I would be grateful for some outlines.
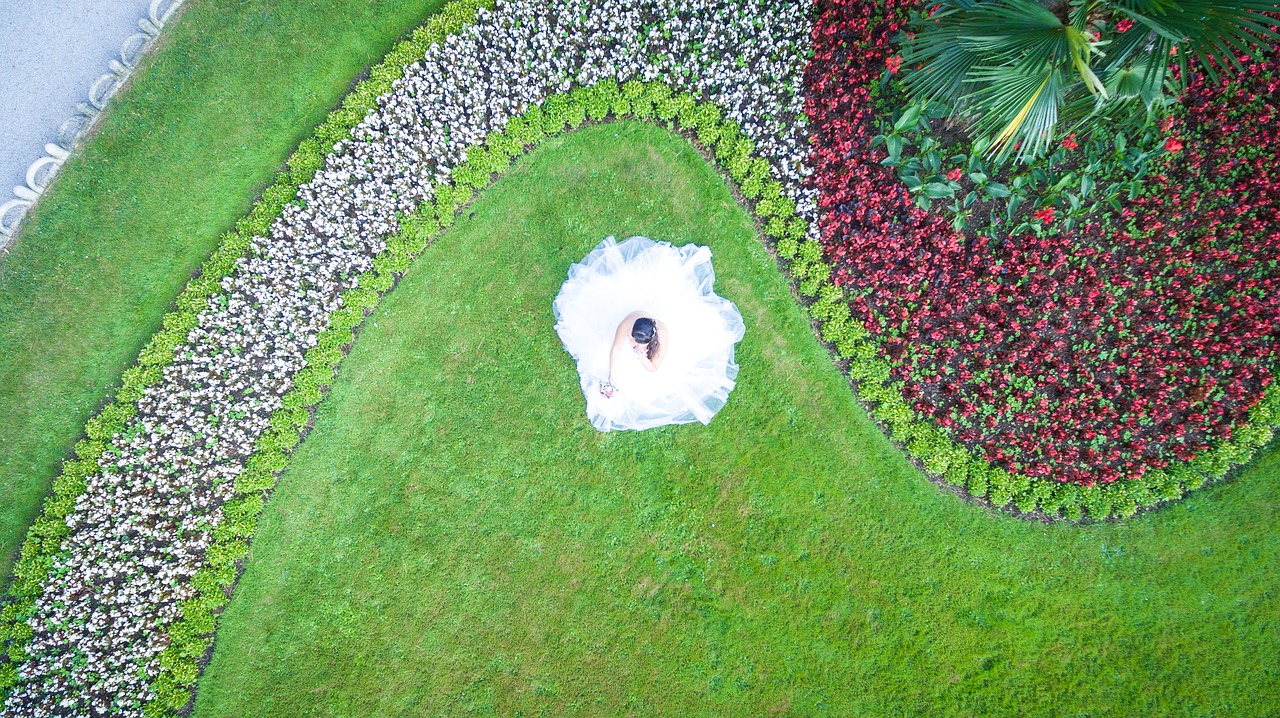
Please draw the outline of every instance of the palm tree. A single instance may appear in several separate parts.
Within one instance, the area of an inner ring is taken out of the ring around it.
[[[1279,21],[1267,15],[1280,9],[1275,0],[1000,0],[939,0],[927,16],[917,16],[903,49],[904,79],[909,95],[917,102],[940,102],[948,106],[952,117],[968,121],[975,138],[986,138],[994,155],[1028,161],[1043,154],[1062,133],[1062,124],[1077,132],[1098,119],[1124,127],[1153,121],[1184,88],[1193,64],[1216,80],[1220,71],[1240,70],[1239,56],[1258,57],[1261,42],[1280,39],[1273,27]]]

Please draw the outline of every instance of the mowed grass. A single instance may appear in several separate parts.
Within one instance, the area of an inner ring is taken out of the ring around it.
[[[163,45],[134,76],[133,84],[114,100],[95,137],[63,169],[54,186],[29,217],[12,252],[0,258],[0,588],[6,585],[17,549],[63,459],[83,432],[83,427],[149,337],[160,328],[160,320],[189,277],[273,177],[295,147],[336,103],[362,69],[378,61],[397,39],[442,5],[444,0],[201,0],[189,3],[180,20],[165,32]]]
[[[1124,523],[1081,526],[1029,523],[964,504],[926,481],[872,424],[811,330],[775,265],[720,178],[685,141],[650,125],[598,125],[546,143],[485,193],[419,260],[366,325],[265,511],[242,582],[224,615],[211,663],[198,687],[196,718],[257,716],[674,715],[1265,715],[1280,704],[1280,613],[1279,457],[1274,447],[1236,481]],[[632,433],[598,434],[585,419],[575,368],[552,329],[551,303],[569,266],[608,234],[710,244],[714,252],[718,292],[736,302],[747,320],[738,388],[710,426],[689,425]]]

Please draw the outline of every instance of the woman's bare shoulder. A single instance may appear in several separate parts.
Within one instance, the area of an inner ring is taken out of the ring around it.
[[[616,330],[616,335],[620,342],[622,337],[630,335],[634,322],[638,319],[644,316],[643,312],[636,311],[629,314],[621,320]]]

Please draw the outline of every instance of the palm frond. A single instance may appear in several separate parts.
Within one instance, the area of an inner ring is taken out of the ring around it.
[[[971,3],[948,2],[930,17],[920,21],[915,38],[904,51],[904,61],[910,67],[904,79],[909,93],[918,100],[949,103],[954,114],[963,114],[970,109],[967,101],[981,82],[976,71],[979,66],[1000,66],[1043,73],[1049,68],[1066,64],[1074,67],[1091,91],[1106,95],[1106,87],[1090,66],[1100,44],[1093,37],[1071,25],[1065,25],[1058,17],[1034,0],[991,0]]]
[[[1108,87],[1112,94],[1120,98],[1140,98],[1150,111],[1165,95],[1165,85],[1170,76],[1167,60],[1169,51],[1166,45],[1167,41],[1162,41],[1156,44],[1154,51],[1138,57],[1126,65],[1114,68],[1107,76]]]
[[[930,17],[914,16],[914,38],[904,47],[904,82],[913,100],[946,104],[952,114],[973,119],[975,131],[1002,157],[1016,150],[1019,160],[1033,157],[1050,145],[1058,125],[1103,120],[1117,127],[1148,124],[1185,86],[1193,62],[1216,80],[1218,70],[1239,70],[1242,57],[1260,54],[1262,43],[1280,41],[1276,17],[1280,10],[1280,0],[1065,0],[1062,17],[1036,0],[941,0]],[[1128,18],[1136,25],[1122,34],[1109,30],[1109,23]],[[1183,71],[1170,72],[1171,61]]]
[[[1067,28],[1057,16],[1033,0],[994,0],[981,4],[961,19],[955,34],[958,40],[971,50],[990,58],[993,64],[1014,63],[1030,66],[1065,61],[1071,53],[1071,39],[1066,32]]]
[[[1280,4],[1271,0],[1110,0],[1107,5],[1148,28],[1183,52],[1189,52],[1212,79],[1217,80],[1217,69],[1238,70],[1242,67],[1237,56],[1242,55],[1256,58],[1261,49],[1260,41],[1280,41],[1280,35],[1271,29],[1277,21],[1266,14],[1280,11]]]
[[[990,153],[1003,158],[1015,152],[1020,161],[1041,154],[1053,140],[1065,78],[1059,68],[1046,68],[1041,72],[1011,72],[1007,66],[979,67],[975,73],[980,82],[985,82],[984,89],[972,95],[971,100],[981,113],[974,128],[992,138]]]
[[[1071,60],[1089,93],[1093,95],[1100,95],[1104,100],[1107,96],[1107,90],[1090,66],[1091,55],[1101,52],[1097,49],[1100,44],[1087,33],[1072,26],[1066,28]]]
[[[921,70],[906,72],[905,83],[909,93],[917,99],[937,102],[952,103],[970,91],[972,82],[970,76],[972,69],[983,61],[983,57],[958,43],[952,42],[927,55],[928,59]],[[922,53],[904,54],[904,63],[912,68],[926,56]]]

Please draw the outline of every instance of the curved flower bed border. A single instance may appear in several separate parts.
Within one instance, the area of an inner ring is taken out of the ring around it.
[[[301,364],[244,461],[243,471],[231,472],[231,498],[221,505],[208,542],[193,544],[204,553],[167,622],[160,613],[151,623],[165,648],[145,665],[136,662],[134,682],[146,682],[142,700],[111,698],[109,706],[97,699],[90,706],[68,695],[62,707],[168,716],[188,708],[201,663],[211,646],[218,615],[227,602],[266,499],[307,427],[360,323],[433,236],[449,226],[462,206],[497,174],[542,139],[611,115],[677,124],[716,152],[716,157],[748,194],[759,197],[764,217],[792,215],[797,201],[783,196],[789,191],[803,197],[790,157],[796,146],[780,145],[766,132],[759,147],[747,134],[760,134],[763,124],[745,128],[726,116],[734,113],[658,82],[599,80],[579,75],[579,88],[547,95],[501,129],[469,138],[465,160],[438,173],[426,200],[409,216],[397,215],[398,230],[365,266],[372,268],[353,277],[326,318],[328,326],[309,343]],[[23,546],[8,604],[0,612],[0,639],[7,649],[0,660],[0,699],[8,699],[25,678],[18,670],[36,633],[28,624],[58,564],[73,512],[112,452],[112,442],[131,439],[147,387],[155,386],[197,329],[199,316],[218,300],[257,238],[271,235],[273,222],[285,216],[288,205],[311,201],[300,191],[359,128],[377,138],[382,126],[364,122],[400,77],[436,42],[444,46],[494,0],[456,0],[408,40],[396,46],[289,160],[289,167],[264,194],[251,213],[229,232],[162,321],[163,329],[146,346],[112,403],[86,425],[89,438],[76,445],[76,459],[68,462]],[[44,669],[60,676],[69,668],[84,672],[83,654],[74,642]],[[795,217],[787,232],[803,238],[809,222]],[[117,679],[97,677],[92,667],[87,678],[109,688]],[[95,624],[81,627],[76,633],[102,636]],[[776,172],[793,180],[786,188],[772,176]],[[113,653],[107,676],[121,669]],[[25,703],[6,706],[22,710]]]
[[[969,254],[953,238],[953,232],[937,216],[896,214],[904,188],[880,184],[893,179],[892,174],[864,155],[871,133],[867,130],[880,80],[892,72],[884,59],[894,52],[885,40],[900,28],[902,6],[914,5],[914,0],[869,2],[861,0],[834,0],[820,4],[823,9],[814,31],[815,55],[806,73],[809,92],[806,98],[813,131],[813,176],[823,187],[824,254],[840,262],[835,282],[854,289],[843,297],[856,309],[856,327],[830,329],[831,338],[843,337],[845,346],[838,353],[852,360],[851,372],[861,385],[862,398],[877,403],[876,415],[916,459],[940,480],[1002,508],[1012,503],[1020,513],[1055,519],[1063,513],[1072,520],[1131,516],[1139,510],[1181,497],[1185,492],[1224,477],[1233,466],[1249,462],[1258,449],[1270,441],[1280,420],[1280,392],[1273,383],[1253,388],[1226,436],[1197,446],[1195,455],[1173,452],[1184,460],[1153,462],[1147,472],[1113,481],[1115,466],[1102,465],[1098,474],[1081,478],[1070,475],[1070,465],[1053,470],[1026,470],[1003,460],[1004,442],[990,443],[990,437],[961,444],[930,417],[912,421],[913,416],[923,417],[920,376],[926,368],[934,385],[956,382],[950,366],[910,361],[911,352],[901,361],[884,362],[890,373],[858,363],[902,354],[904,335],[882,330],[869,339],[862,334],[872,305],[880,312],[893,311],[889,325],[901,320],[926,343],[914,345],[927,357],[934,346],[928,340],[954,340],[937,346],[955,347],[955,341],[972,342],[961,334],[948,334],[949,311],[962,312],[966,308],[952,298],[976,296],[956,283],[929,277],[935,263],[962,273]],[[836,293],[825,308],[814,311],[842,324],[851,323],[850,312],[834,306]],[[966,394],[960,410],[967,417],[975,408],[990,409],[970,394]],[[1117,426],[1067,425],[1067,431],[1094,429],[1119,437]],[[890,286],[879,287],[863,278],[862,272],[883,272]],[[909,302],[924,302],[920,311],[899,311]],[[1168,188],[1172,198],[1191,193],[1180,186]],[[1039,442],[1052,458],[1054,445],[1047,440]],[[955,427],[955,413],[938,421]],[[868,248],[872,260],[861,264],[863,248]],[[936,286],[946,286],[952,294],[932,293]],[[1026,275],[1010,272],[1011,279],[1031,278],[1030,269]],[[903,287],[916,295],[894,298]],[[892,382],[894,391],[881,392],[883,382]],[[1015,443],[1022,437],[1006,434],[1000,438]],[[851,347],[869,342],[862,354]],[[869,293],[877,298],[874,306],[865,298]],[[986,457],[993,454],[999,460],[994,466]],[[918,315],[933,323],[914,323]],[[1272,370],[1253,364],[1264,375]],[[1256,191],[1266,196],[1266,183]],[[909,278],[895,285],[898,275]],[[1014,321],[1012,334],[1020,334]],[[1134,215],[1127,207],[1123,216]],[[1034,255],[1029,266],[1037,267]]]
[[[160,696],[149,714],[168,715],[187,706],[207,650],[212,645],[217,619],[240,572],[239,559],[244,557],[266,499],[327,392],[365,317],[373,313],[384,297],[432,239],[449,227],[474,195],[504,173],[514,161],[546,140],[573,130],[592,120],[627,119],[658,122],[693,136],[753,202],[755,218],[774,227],[785,240],[795,243],[804,237],[809,225],[795,214],[793,201],[782,196],[783,184],[770,177],[769,162],[752,154],[755,144],[743,136],[739,124],[723,118],[722,108],[686,93],[675,93],[662,83],[629,82],[621,86],[607,81],[556,95],[509,124],[506,130],[487,134],[482,152],[470,151],[468,160],[454,169],[455,184],[436,184],[436,200],[401,221],[402,230],[375,261],[374,269],[359,275],[359,286],[342,294],[343,308],[332,314],[331,324],[307,355],[307,366],[295,375],[295,387],[284,396],[284,406],[272,415],[270,428],[259,440],[245,471],[235,480],[236,498],[228,506],[228,515],[208,553],[210,563],[195,578],[200,594],[183,605],[183,618],[170,628],[171,645],[161,656],[162,672],[154,686]]]
[[[0,253],[9,250],[28,211],[38,201],[70,155],[96,124],[111,97],[123,87],[141,60],[152,48],[164,28],[180,9],[185,0],[152,0],[145,15],[138,22],[139,31],[125,38],[117,57],[109,60],[108,71],[95,78],[87,89],[86,102],[78,102],[76,111],[58,126],[56,141],[44,144],[44,153],[29,165],[24,176],[25,184],[12,188],[16,198],[0,203]]]
[[[412,62],[418,60],[427,48],[472,22],[479,7],[492,7],[494,0],[454,0],[397,46],[356,86],[287,160],[287,167],[263,193],[249,214],[236,223],[176,299],[176,307],[162,318],[162,329],[143,347],[134,366],[123,373],[122,384],[109,404],[86,423],[86,436],[73,447],[75,458],[64,462],[61,475],[53,481],[51,493],[21,547],[4,607],[0,611],[0,642],[6,649],[0,656],[0,705],[17,682],[17,664],[26,658],[25,646],[32,632],[23,619],[38,596],[69,529],[65,520],[86,487],[85,478],[100,470],[98,463],[111,440],[137,412],[137,403],[146,389],[160,381],[162,368],[174,362],[176,349],[183,344],[210,298],[222,291],[221,284],[248,250],[253,236],[263,234],[296,196],[301,185],[312,179],[335,144],[345,139]],[[244,555],[265,495],[237,485],[238,500],[229,509],[222,531],[210,553],[210,573],[200,577],[201,598],[182,611],[189,627],[212,621],[213,612],[226,603],[208,599],[234,584],[235,560]],[[301,372],[318,381],[325,366],[331,374],[341,354],[314,351],[307,358],[315,362]],[[274,456],[284,456],[276,443],[260,441],[256,456],[271,463]],[[194,665],[172,660],[171,672],[179,683]],[[272,421],[273,432],[289,424],[280,411]],[[173,633],[175,645],[184,639],[180,632]],[[307,419],[293,425],[301,429]]]
[[[918,417],[903,395],[901,382],[891,380],[891,366],[879,341],[851,318],[847,297],[829,278],[831,268],[822,260],[821,248],[811,241],[797,248],[780,241],[779,254],[798,258],[791,271],[805,294],[818,297],[808,310],[822,325],[822,338],[833,345],[838,356],[849,361],[848,372],[861,399],[874,405],[871,412],[919,465],[936,479],[1000,509],[1013,505],[1023,516],[1056,519],[1064,515],[1068,520],[1128,518],[1140,511],[1182,498],[1186,493],[1225,478],[1230,471],[1251,461],[1259,449],[1271,442],[1280,423],[1280,389],[1274,383],[1249,412],[1248,419],[1233,432],[1233,437],[1192,460],[1166,469],[1154,469],[1137,478],[1089,487],[1011,473],[948,437],[932,422]]]
[[[831,268],[782,184],[771,176],[769,161],[753,155],[754,144],[717,106],[657,83],[607,81],[554,96],[484,139],[453,172],[453,184],[436,184],[434,199],[406,218],[355,288],[346,291],[306,361],[234,483],[235,497],[226,504],[201,568],[190,581],[197,594],[180,605],[182,618],[168,626],[169,645],[160,656],[160,672],[151,685],[156,697],[143,708],[146,715],[170,715],[187,707],[221,612],[236,581],[265,501],[306,429],[359,325],[433,237],[451,224],[457,212],[471,197],[535,144],[591,120],[615,117],[664,122],[694,134],[747,199],[802,295],[816,298],[808,310],[821,324],[821,335],[849,365],[848,372],[875,415],[927,471],[1001,507],[1012,501],[1023,511],[1066,512],[1068,517],[1122,515],[1175,498],[1243,462],[1271,438],[1280,413],[1280,391],[1272,390],[1251,414],[1251,422],[1230,441],[1188,465],[1132,482],[1134,489],[1114,484],[1088,489],[1011,475],[955,444],[930,423],[917,418],[905,402],[874,339],[850,319],[847,300],[831,280]],[[425,48],[467,25],[492,0],[455,0],[409,39],[397,45],[294,154],[288,166],[253,209],[221,243],[163,320],[163,330],[149,342],[110,405],[86,424],[87,439],[79,442],[24,544],[10,592],[13,598],[0,613],[0,640],[7,642],[7,661],[0,665],[0,699],[12,689],[32,631],[25,622],[69,530],[65,521],[111,439],[135,414],[144,389],[155,383],[196,324],[197,315],[248,250],[253,235],[263,235],[304,183],[313,177],[334,145],[345,139],[409,65],[421,57]]]

